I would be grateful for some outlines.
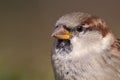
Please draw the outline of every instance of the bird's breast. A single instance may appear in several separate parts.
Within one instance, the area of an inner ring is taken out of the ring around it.
[[[100,80],[114,80],[115,77],[117,79],[115,80],[119,80],[120,78],[115,74],[119,74],[117,73],[113,70],[109,67],[111,66],[106,65],[106,63],[102,60],[104,59],[102,59],[96,55],[97,56],[89,55],[83,57],[77,58],[72,58],[70,54],[62,55],[64,54],[53,54],[52,56],[52,60],[55,73],[56,80],[97,80],[95,79]]]

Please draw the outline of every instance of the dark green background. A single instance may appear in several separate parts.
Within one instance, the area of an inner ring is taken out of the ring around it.
[[[111,28],[115,34],[115,35],[119,37],[120,23],[120,0],[2,0],[4,1],[0,1],[0,80],[54,80],[50,60],[50,53],[53,40],[50,36],[53,30],[54,25],[57,19],[61,16],[67,13],[77,11],[85,12],[93,14],[98,16],[104,19]]]

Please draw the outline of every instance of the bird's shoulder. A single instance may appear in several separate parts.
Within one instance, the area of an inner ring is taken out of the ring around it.
[[[120,38],[117,38],[113,44],[112,47],[118,49],[116,50],[120,51]]]

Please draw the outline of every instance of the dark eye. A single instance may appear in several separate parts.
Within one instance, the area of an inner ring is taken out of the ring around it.
[[[76,30],[79,32],[82,32],[83,30],[83,26],[77,26]]]

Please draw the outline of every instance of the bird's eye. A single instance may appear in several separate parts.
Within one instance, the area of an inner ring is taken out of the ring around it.
[[[83,30],[83,26],[77,26],[76,30],[79,32],[82,32]]]

